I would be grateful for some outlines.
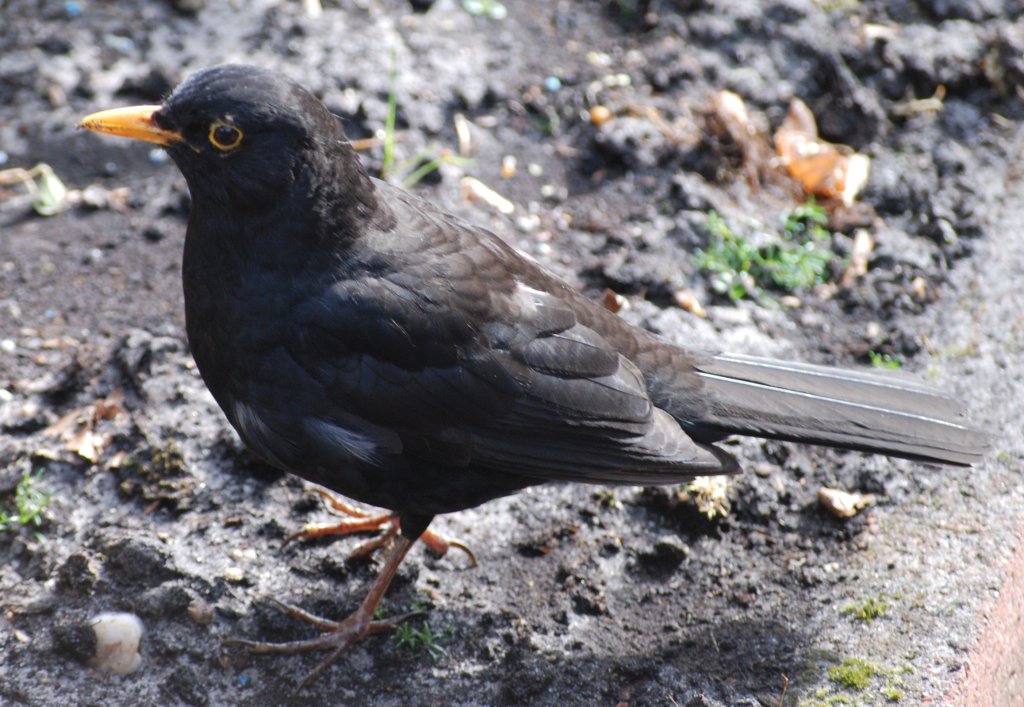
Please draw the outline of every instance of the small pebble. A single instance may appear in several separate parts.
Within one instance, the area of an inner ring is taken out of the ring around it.
[[[610,74],[602,77],[603,84],[608,87],[627,87],[631,85],[632,80],[629,74],[623,73],[618,73],[614,74]]]
[[[166,151],[161,148],[153,148],[148,154],[149,161],[154,164],[162,164],[168,161],[169,157]]]
[[[104,44],[108,47],[124,55],[128,55],[134,52],[136,46],[135,42],[131,38],[123,36],[111,34],[104,37]]]
[[[138,651],[144,631],[143,622],[135,614],[110,612],[98,614],[89,621],[96,635],[96,654],[93,662],[98,669],[120,675],[129,674],[137,670],[141,663],[141,657]]]
[[[911,290],[915,298],[920,299],[925,299],[927,292],[927,284],[925,278],[918,276],[911,281]]]
[[[547,76],[544,81],[544,86],[546,90],[553,92],[557,91],[562,88],[562,83],[558,77],[552,76]]]
[[[229,566],[224,571],[223,575],[225,579],[231,582],[241,582],[244,578],[244,572],[240,567],[234,566]]]
[[[485,16],[494,20],[503,20],[507,15],[507,9],[502,3],[495,0],[463,0],[463,9],[470,14],[480,16]]]
[[[819,502],[824,508],[837,517],[842,518],[853,518],[860,510],[875,502],[875,497],[870,494],[852,493],[837,489],[822,487],[819,491]]]
[[[500,177],[507,179],[511,178],[517,173],[517,158],[513,155],[505,155],[502,159],[500,173]]]
[[[596,105],[591,108],[589,112],[590,122],[595,125],[599,126],[609,121],[612,117],[612,113],[606,106],[600,105]]]
[[[545,199],[553,201],[564,201],[568,196],[568,191],[565,187],[552,184],[545,184],[541,186],[540,193]]]
[[[540,218],[535,214],[528,214],[516,218],[515,223],[518,230],[523,233],[530,233],[536,230],[540,224]]]

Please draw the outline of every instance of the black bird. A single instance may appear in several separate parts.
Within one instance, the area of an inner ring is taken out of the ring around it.
[[[193,197],[182,262],[188,341],[203,379],[247,447],[268,462],[339,493],[393,511],[402,530],[366,600],[344,622],[329,622],[288,606],[290,612],[326,631],[317,638],[283,644],[236,642],[258,652],[332,651],[307,681],[352,643],[397,623],[372,620],[374,610],[408,550],[436,515],[464,509],[526,487],[551,481],[620,484],[664,484],[740,470],[734,457],[713,444],[733,433],[878,453],[938,464],[968,465],[979,460],[987,447],[986,435],[963,424],[959,404],[930,387],[889,375],[686,349],[665,343],[591,301],[483,228],[472,225],[366,173],[336,117],[310,93],[283,76],[250,66],[226,65],[199,71],[177,88],[162,105],[117,109],[87,116],[81,127],[163,145],[184,174]]]

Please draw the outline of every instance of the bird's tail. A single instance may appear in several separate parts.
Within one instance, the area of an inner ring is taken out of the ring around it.
[[[935,463],[967,465],[980,461],[988,445],[988,434],[965,425],[959,404],[939,391],[901,376],[871,371],[859,371],[730,354],[723,354],[702,359],[694,371],[703,382],[707,405],[699,426],[702,431],[756,436],[871,452]]]

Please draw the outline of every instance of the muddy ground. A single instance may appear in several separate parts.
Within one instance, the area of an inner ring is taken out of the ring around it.
[[[354,608],[375,571],[373,562],[345,562],[356,539],[281,546],[287,533],[328,516],[301,481],[259,464],[243,450],[201,383],[184,341],[178,266],[189,199],[182,178],[159,151],[74,131],[77,118],[104,107],[155,102],[193,69],[240,60],[285,71],[310,87],[343,118],[352,139],[373,138],[385,123],[390,92],[397,101],[397,162],[458,152],[457,113],[467,120],[472,161],[446,163],[413,187],[422,195],[512,241],[596,297],[609,288],[629,301],[622,315],[676,342],[864,367],[878,353],[961,397],[975,422],[997,432],[987,462],[975,469],[950,469],[747,439],[731,445],[747,468],[727,489],[727,513],[708,521],[680,488],[542,487],[434,522],[471,545],[481,563],[414,550],[385,601],[385,613],[426,610],[405,644],[392,637],[367,639],[295,700],[312,704],[772,705],[777,704],[1015,704],[1022,691],[1022,604],[1014,592],[1024,495],[1021,482],[1024,334],[1021,170],[1024,21],[1015,2],[707,2],[701,1],[507,2],[507,17],[473,15],[459,2],[329,1],[318,16],[301,2],[5,2],[0,34],[0,169],[49,163],[76,199],[56,216],[38,216],[22,185],[0,186],[0,509],[14,511],[19,481],[52,495],[36,524],[0,529],[0,704],[286,704],[315,656],[255,657],[219,646],[220,637],[299,638],[310,630],[273,609],[270,596],[337,618]],[[804,197],[771,163],[758,164],[715,125],[713,96],[726,88],[743,98],[757,128],[770,134],[795,96],[811,106],[824,137],[872,157],[872,176],[854,208],[832,211],[833,284],[797,292],[785,305],[720,297],[696,264],[695,251],[708,247],[711,210],[743,234],[769,231]],[[135,612],[145,624],[141,669],[123,678],[92,668],[89,617],[114,610]],[[817,503],[822,486],[873,495],[874,503],[850,520],[838,520]],[[475,176],[515,204],[511,216],[463,196],[459,178]],[[865,274],[841,283],[858,227],[876,242]],[[363,158],[374,173],[383,167],[383,149],[372,141]],[[681,291],[704,303],[705,319],[679,307]],[[515,174],[501,173],[506,155],[517,158]]]

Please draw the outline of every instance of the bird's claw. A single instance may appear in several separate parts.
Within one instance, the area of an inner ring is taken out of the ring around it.
[[[308,639],[276,643],[230,638],[221,639],[221,646],[239,647],[256,654],[290,654],[314,651],[331,651],[303,680],[296,689],[300,691],[313,681],[335,660],[350,647],[370,635],[391,631],[398,625],[409,620],[426,616],[426,612],[420,611],[410,612],[385,619],[373,620],[365,609],[361,608],[340,622],[328,620],[306,611],[294,605],[283,602],[275,598],[270,598],[271,602],[290,616],[310,624],[325,632],[318,636]]]
[[[398,515],[387,514],[373,515],[340,499],[323,489],[315,490],[322,497],[330,508],[348,517],[335,523],[319,524],[310,524],[287,537],[282,546],[286,546],[296,540],[310,540],[331,535],[342,536],[351,534],[378,530],[382,531],[380,535],[363,543],[354,549],[346,558],[351,561],[365,558],[387,544],[401,529]],[[465,553],[469,559],[471,567],[478,567],[478,562],[472,550],[461,541],[450,539],[428,529],[421,534],[420,541],[439,556],[445,556],[452,547]]]

